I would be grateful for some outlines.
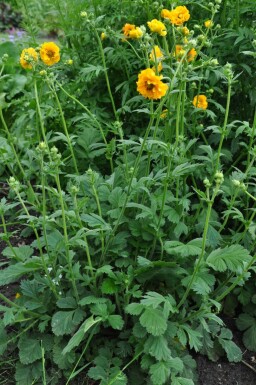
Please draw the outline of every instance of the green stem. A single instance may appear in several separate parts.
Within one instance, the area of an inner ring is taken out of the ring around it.
[[[30,182],[27,177],[19,159],[18,155],[12,142],[12,139],[8,128],[3,115],[2,110],[0,107],[0,118],[2,122],[5,132],[6,132],[9,144],[11,147],[15,160],[22,175],[22,176],[28,185],[31,192],[37,205],[39,205],[39,203],[38,199]]]
[[[116,110],[115,104],[112,93],[109,79],[108,74],[108,70],[106,65],[105,56],[102,44],[102,42],[99,36],[96,28],[94,26],[94,31],[99,45],[101,57],[104,69],[105,78],[109,95],[111,102],[113,110],[115,117],[116,120],[119,121],[119,117]]]
[[[107,385],[112,385],[121,374],[135,361],[136,361],[139,356],[145,351],[143,350],[141,351],[134,356],[131,361],[130,361],[122,368],[112,380],[109,381]]]
[[[213,174],[213,179],[215,174],[218,171],[219,167],[220,158],[221,154],[221,151],[224,139],[226,135],[226,129],[228,120],[230,104],[231,96],[231,81],[229,78],[228,83],[228,87],[227,100],[225,114],[224,121],[222,129],[221,136],[218,149],[217,158]]]
[[[79,298],[73,271],[71,257],[70,258],[69,241],[67,229],[66,218],[65,211],[65,207],[62,192],[60,183],[59,174],[57,173],[55,177],[57,188],[59,194],[59,198],[61,207],[62,219],[62,224],[64,236],[65,244],[66,259],[68,264],[69,271],[72,285],[77,302],[79,302]]]
[[[49,274],[42,247],[39,235],[37,229],[33,223],[32,221],[30,224],[34,232],[37,242],[40,255],[42,261],[45,274],[46,275],[51,289],[57,299],[59,298],[58,293],[57,295],[56,289]],[[16,189],[15,191],[18,198],[28,218],[30,217],[29,211],[28,211],[26,206],[18,190]]]
[[[187,298],[193,284],[196,276],[200,268],[201,264],[202,261],[204,257],[208,231],[210,218],[213,202],[213,200],[210,200],[206,203],[208,203],[204,230],[203,234],[202,247],[201,253],[199,257],[192,276],[185,292],[177,307],[178,309],[183,305]]]
[[[107,147],[108,144],[103,130],[99,122],[98,121],[88,108],[83,104],[76,98],[72,95],[67,92],[61,85],[57,80],[56,83],[61,90],[71,99],[77,103],[81,107],[85,110],[87,114],[91,117],[98,127],[100,131],[102,138],[106,147]],[[111,157],[110,161],[111,171],[113,174],[113,162]]]
[[[65,119],[63,110],[60,102],[54,85],[53,82],[51,82],[50,87],[54,95],[59,111],[62,124],[64,131],[68,144],[72,159],[76,174],[79,175],[79,173],[75,156],[73,149],[73,147],[68,131],[66,121]]]
[[[86,235],[87,234],[84,234],[85,248],[86,252],[87,260],[90,270],[92,277],[94,277],[93,267],[91,259],[89,247],[88,242]],[[75,193],[73,196],[75,215],[76,213],[76,218],[80,227],[80,229],[83,229],[84,226],[83,225],[80,217],[79,212],[77,201],[77,197]]]
[[[47,147],[49,153],[48,141],[47,143],[46,135],[46,131],[44,125],[44,123],[40,106],[39,98],[38,94],[37,83],[36,78],[34,78],[34,90],[36,103],[37,111],[39,119],[39,121],[41,129],[42,136],[45,143]]]
[[[219,302],[229,294],[240,282],[244,277],[245,275],[249,270],[252,266],[256,260],[256,254],[251,260],[247,267],[246,268],[237,278],[231,285],[230,287],[226,289],[223,293],[216,298],[215,301]]]
[[[4,233],[6,237],[6,239],[4,239],[10,248],[12,252],[17,260],[18,261],[20,261],[20,259],[17,255],[9,239],[8,233],[5,220],[4,216],[2,213],[1,217]]]

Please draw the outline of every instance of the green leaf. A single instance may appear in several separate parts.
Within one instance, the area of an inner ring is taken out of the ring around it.
[[[40,342],[38,339],[30,338],[27,336],[22,336],[19,341],[18,345],[19,351],[19,357],[22,364],[29,364],[34,362],[42,357],[42,354]]]
[[[174,241],[169,241],[165,242],[164,247],[164,248],[168,254],[178,254],[182,256],[182,257],[195,256],[199,256],[201,252],[201,246],[202,242],[200,239],[200,245],[199,243],[194,241],[189,242],[188,244],[184,244],[180,242]]]
[[[149,371],[152,383],[154,384],[152,385],[161,385],[165,383],[168,379],[170,375],[170,368],[168,367],[166,362],[158,362],[150,367],[150,371]]]
[[[194,381],[193,380],[181,377],[175,377],[173,378],[172,376],[172,380],[171,384],[174,385],[195,385]]]
[[[229,362],[240,362],[242,359],[242,352],[241,350],[233,341],[219,338],[218,340],[225,351],[227,355]]]
[[[74,365],[72,365],[75,361],[76,360],[76,356],[74,352],[68,352],[64,354],[62,354],[63,347],[63,343],[60,345],[55,345],[53,348],[53,359],[54,363],[58,365],[59,368],[63,370],[65,369],[69,369]]]
[[[111,228],[109,224],[105,222],[103,218],[96,214],[81,214],[81,217],[82,221],[86,222],[91,227],[95,228],[99,228],[103,230],[111,230]]]
[[[15,247],[11,247],[13,248],[7,247],[5,248],[2,253],[5,256],[9,258],[16,258],[20,261],[25,261],[30,258],[33,254],[34,250],[31,246],[25,245],[21,245],[23,246]]]
[[[30,385],[35,384],[37,380],[42,378],[42,364],[41,360],[39,361],[34,363],[30,365],[21,365],[23,364],[17,362],[15,375],[16,385]]]
[[[237,326],[239,330],[245,331],[243,335],[243,342],[245,346],[248,350],[255,351],[256,351],[256,318],[253,317],[248,314],[240,314],[236,322]]]
[[[79,301],[79,305],[83,306],[93,304],[102,304],[107,302],[107,299],[105,298],[100,298],[93,296],[87,296],[83,298]]]
[[[163,360],[167,361],[171,355],[171,352],[169,348],[168,349],[168,344],[166,338],[162,336],[155,337],[155,336],[150,335],[146,341],[144,345],[144,351],[154,357],[159,361]]]
[[[54,314],[52,318],[51,324],[53,333],[58,336],[64,335],[67,334],[71,334],[79,323],[80,323],[83,318],[83,312],[79,309],[75,310],[69,311],[59,311]]]
[[[140,322],[143,327],[145,327],[148,332],[149,333],[155,336],[158,336],[163,335],[167,328],[167,322],[165,318],[164,320],[163,313],[157,309],[147,308],[140,317]]]
[[[41,261],[40,259],[35,257],[34,260],[31,260],[30,263],[26,263],[19,262],[6,268],[7,269],[0,270],[0,286],[3,286],[16,281],[23,275],[27,274],[30,272],[34,272],[41,269],[42,267]]]
[[[141,299],[141,304],[145,306],[150,306],[155,309],[156,308],[162,303],[165,302],[165,298],[160,294],[156,292],[147,292],[143,297],[143,299]]]
[[[117,293],[119,289],[117,285],[115,284],[114,280],[110,278],[106,278],[102,283],[101,290],[103,294],[112,294]]]
[[[210,253],[206,260],[207,264],[211,267],[216,271],[223,272],[229,270],[234,273],[239,272],[239,268],[243,268],[244,262],[248,263],[251,259],[251,257],[248,250],[247,250],[240,245],[232,245],[226,247],[223,249],[220,248]]]
[[[95,325],[100,322],[101,322],[102,319],[99,317],[94,318],[92,315],[91,317],[84,321],[80,327],[77,331],[72,337],[69,341],[65,348],[63,349],[62,354],[64,355],[68,353],[72,350],[77,346],[78,346],[83,339],[88,330]]]
[[[188,336],[188,339],[189,345],[191,349],[193,348],[197,352],[199,351],[202,345],[202,337],[201,333],[196,330],[194,330],[190,327],[186,325],[182,325],[182,327],[186,332]]]
[[[2,320],[0,320],[0,355],[2,355],[5,351],[7,347],[8,342],[8,338],[7,333],[6,333],[4,324]]]
[[[57,305],[59,308],[66,309],[75,309],[77,308],[77,304],[75,299],[72,297],[68,297],[64,298],[61,298],[61,299],[57,301]]]
[[[176,357],[174,358],[169,358],[169,362],[168,362],[171,369],[172,369],[177,373],[181,373],[183,371],[184,367],[183,361],[180,358]]]
[[[132,303],[128,305],[127,305],[125,309],[125,310],[128,314],[135,315],[140,315],[143,309],[144,309],[143,305],[142,305],[139,303]]]
[[[124,322],[121,316],[119,315],[109,315],[107,321],[108,319],[108,322],[113,329],[120,330],[123,328],[124,324]]]

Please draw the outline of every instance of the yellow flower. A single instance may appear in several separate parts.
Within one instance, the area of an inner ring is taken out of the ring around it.
[[[102,32],[100,38],[101,36],[101,39],[102,41],[106,39],[107,36],[106,36],[105,32]]]
[[[152,50],[149,56],[150,60],[154,61],[154,62],[158,59],[163,59],[164,57],[163,53],[159,47],[158,45],[155,45]]]
[[[189,35],[190,32],[188,28],[187,27],[183,27],[181,30],[182,34],[186,36]]]
[[[38,61],[38,55],[35,49],[31,47],[29,48],[23,49],[20,58],[20,62],[21,66],[25,69],[32,69],[34,64]]]
[[[141,28],[137,27],[136,26],[132,24],[126,23],[122,29],[123,32],[126,38],[137,39],[141,38],[143,34],[143,30],[142,32]]]
[[[210,20],[208,20],[204,22],[205,27],[207,28],[211,28],[213,26],[213,22]]]
[[[136,28],[130,31],[129,36],[132,39],[138,39],[142,37],[143,33],[143,32],[140,27],[136,27]]]
[[[46,42],[42,44],[40,48],[40,55],[42,62],[48,66],[51,66],[59,62],[60,60],[60,50],[58,46],[53,42]]]
[[[178,60],[180,61],[181,57],[185,54],[185,50],[182,45],[176,45],[175,48],[175,53],[174,55],[177,59]]]
[[[163,119],[165,119],[166,118],[168,113],[168,109],[164,109],[164,111],[163,109],[160,115],[160,118]]]
[[[21,296],[21,295],[18,291],[15,295],[15,299],[19,299]]]
[[[188,52],[187,57],[187,61],[189,62],[193,61],[196,57],[197,55],[197,51],[193,48]]]
[[[150,27],[151,32],[153,32],[157,33],[161,36],[166,36],[167,33],[165,25],[160,21],[156,19],[150,20],[152,21],[147,22],[149,29]]]
[[[157,66],[157,72],[155,66],[152,67],[152,69],[155,73],[158,72],[158,73],[162,71],[163,67],[161,61]]]
[[[171,11],[167,9],[163,9],[161,12],[161,17],[167,19],[171,20],[170,19],[170,15]]]
[[[208,105],[207,98],[205,95],[198,95],[196,96],[195,96],[193,100],[193,104],[196,108],[207,109]]]
[[[187,6],[177,6],[176,8],[169,12],[168,17],[170,20],[172,24],[179,26],[190,19],[190,15],[189,10],[185,7]]]
[[[141,71],[139,75],[138,76],[137,86],[137,90],[140,94],[146,98],[151,99],[159,99],[165,95],[167,91],[168,87],[169,86],[161,81],[162,77],[155,74],[154,70],[150,68]]]

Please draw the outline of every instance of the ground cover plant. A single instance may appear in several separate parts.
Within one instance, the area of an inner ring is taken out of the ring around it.
[[[245,345],[255,351],[255,308],[249,305],[254,288],[256,253],[255,197],[256,119],[251,77],[255,68],[255,32],[252,26],[238,21],[224,29],[220,24],[229,6],[228,2],[153,2],[146,1],[110,2],[53,2],[54,26],[59,32],[58,39],[38,42],[38,31],[28,1],[20,2],[24,9],[23,22],[28,34],[22,41],[4,43],[0,46],[1,64],[0,102],[1,140],[1,179],[8,182],[9,194],[1,199],[0,212],[2,227],[1,239],[6,242],[0,273],[1,287],[17,282],[19,287],[12,299],[1,293],[0,354],[4,363],[12,353],[13,381],[17,385],[74,383],[79,376],[86,376],[100,385],[149,384],[193,385],[197,383],[196,366],[191,354],[198,351],[215,361],[224,353],[232,363],[242,359],[242,352],[232,339],[232,332],[226,327],[219,314],[223,308],[227,312],[236,307],[233,292],[245,307],[237,322],[240,329],[245,331]],[[21,236],[34,238],[30,245],[13,246],[10,226],[18,222]],[[239,47],[239,60],[229,44],[229,56],[223,47],[228,41]],[[247,103],[234,103],[239,94]],[[253,8],[245,2],[249,14]]]

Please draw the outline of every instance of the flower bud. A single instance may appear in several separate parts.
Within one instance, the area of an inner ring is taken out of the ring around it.
[[[87,18],[88,15],[86,11],[82,11],[81,10],[80,15],[82,18]]]
[[[233,181],[232,179],[232,183],[233,183],[235,187],[240,187],[241,183],[239,180],[234,179]]]
[[[72,185],[70,189],[72,195],[73,193],[74,195],[78,193],[79,192],[79,188],[77,186],[73,185]]]
[[[216,172],[214,177],[215,179],[216,184],[222,184],[224,180],[224,176],[222,172]]]
[[[211,186],[211,184],[208,178],[205,178],[203,181],[203,183],[206,188],[210,188]]]

